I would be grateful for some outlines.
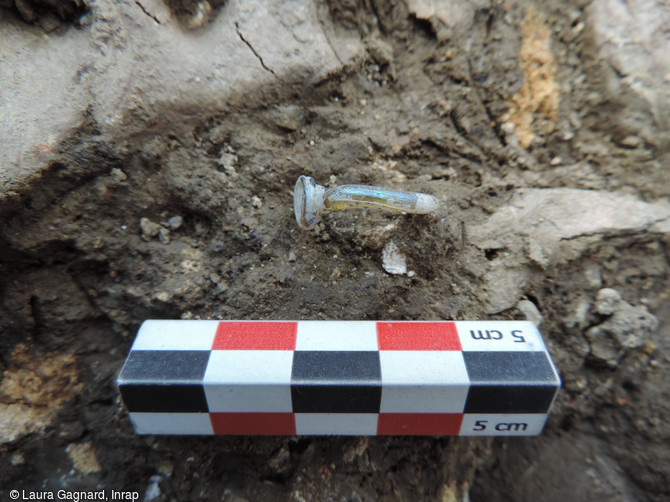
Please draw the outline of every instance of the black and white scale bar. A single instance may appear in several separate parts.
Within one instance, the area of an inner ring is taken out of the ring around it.
[[[560,387],[560,380],[536,326],[529,322],[503,321],[409,322],[341,321],[146,321],[141,327],[117,381],[123,400],[139,434],[435,435],[539,435]]]

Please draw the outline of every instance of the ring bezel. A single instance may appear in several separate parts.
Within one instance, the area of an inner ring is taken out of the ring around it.
[[[298,225],[307,229],[311,228],[320,221],[320,217],[318,213],[317,196],[316,198],[317,186],[315,181],[312,177],[301,175],[296,182],[294,189],[294,212]]]

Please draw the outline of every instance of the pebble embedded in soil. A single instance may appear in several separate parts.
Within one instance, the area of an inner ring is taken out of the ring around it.
[[[168,219],[168,223],[170,230],[176,230],[180,228],[182,226],[183,222],[183,217],[178,215],[176,215]]]
[[[142,239],[148,242],[157,237],[162,244],[170,244],[170,230],[161,225],[150,220],[149,218],[144,217],[140,219],[140,227]]]
[[[141,236],[145,241],[149,241],[158,236],[160,232],[163,227],[160,225],[150,220],[149,218],[144,217],[140,219],[140,224]]]
[[[593,288],[602,288],[602,278],[601,271],[600,267],[596,264],[590,264],[585,267],[584,272],[584,276],[589,286]]]
[[[627,352],[631,349],[642,347],[645,341],[658,328],[659,320],[643,306],[633,306],[623,300],[619,292],[610,288],[604,288],[598,292],[594,306],[594,312],[604,316],[610,316],[604,322],[587,330],[586,337],[590,344],[591,350],[588,358],[595,364],[616,367]]]
[[[639,147],[642,143],[641,139],[639,137],[635,136],[627,136],[621,140],[619,144],[623,147],[633,149]]]
[[[25,463],[25,459],[22,454],[17,452],[12,455],[10,459],[10,464],[13,466],[17,466],[22,465]]]
[[[169,244],[170,242],[170,231],[166,228],[161,228],[158,235],[159,241],[163,244]]]
[[[526,318],[527,320],[532,322],[538,326],[540,326],[543,321],[543,317],[536,305],[532,301],[528,300],[521,300],[517,303],[516,307]]]
[[[382,265],[385,271],[394,275],[404,275],[407,271],[406,258],[404,253],[400,252],[396,244],[390,241],[385,247],[382,253]]]
[[[154,475],[149,478],[149,482],[146,489],[144,498],[144,502],[148,502],[157,499],[161,493],[159,485],[163,478],[159,475]]]
[[[220,156],[218,160],[218,164],[223,167],[227,175],[233,177],[237,176],[235,165],[238,162],[238,158],[235,154],[227,152],[223,152]]]
[[[618,304],[622,301],[622,297],[616,290],[609,288],[605,288],[598,291],[596,298],[596,302],[593,309],[598,313],[604,315],[612,315],[617,309]]]
[[[112,168],[114,169],[111,169],[109,177],[110,177],[111,183],[109,184],[115,185],[127,180],[127,176],[122,170],[117,168]]]

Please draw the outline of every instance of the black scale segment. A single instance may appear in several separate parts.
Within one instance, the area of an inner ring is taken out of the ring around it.
[[[204,376],[211,351],[131,351],[118,379],[119,387],[124,402],[129,412],[170,412],[174,413],[209,412],[203,385]]]
[[[382,389],[381,384],[381,368],[379,352],[375,351],[296,351],[294,354],[291,383],[292,408],[295,413],[378,413],[380,409]]]
[[[464,413],[544,413],[548,412],[559,385],[551,364],[545,352],[514,352],[494,351],[488,352],[464,351],[463,355],[470,382],[470,387]]]

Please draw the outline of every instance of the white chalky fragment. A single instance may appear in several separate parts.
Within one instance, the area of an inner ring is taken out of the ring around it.
[[[407,272],[406,258],[404,253],[400,252],[396,244],[390,241],[385,247],[382,253],[382,264],[385,271],[391,274],[397,275],[401,275]]]

